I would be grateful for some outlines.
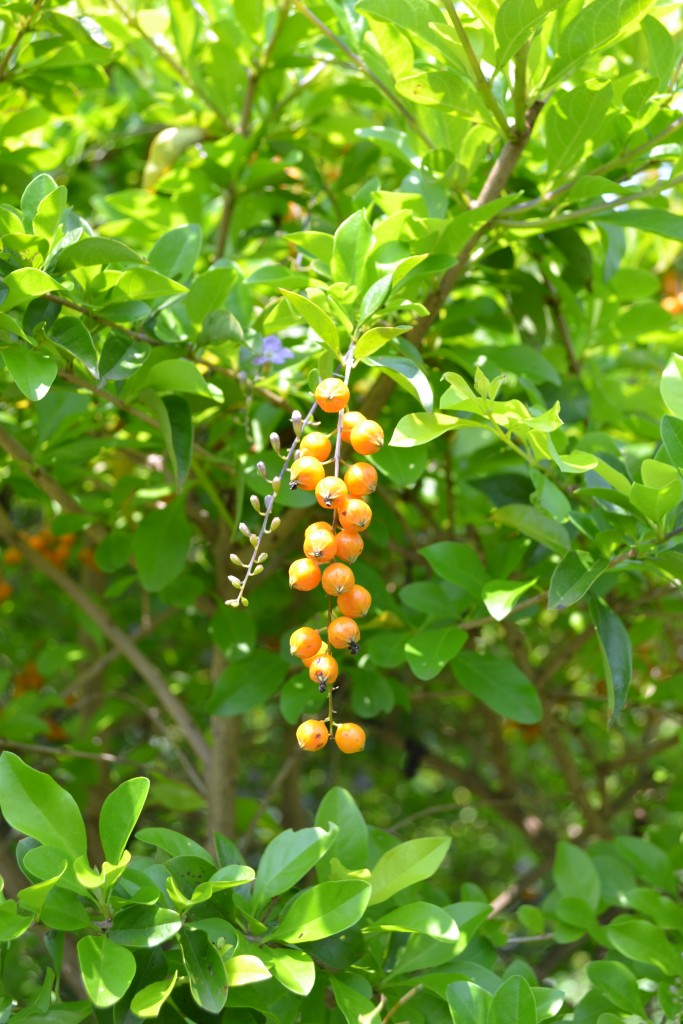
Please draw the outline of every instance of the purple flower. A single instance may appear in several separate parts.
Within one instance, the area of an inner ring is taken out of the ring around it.
[[[261,366],[269,364],[276,365],[283,365],[288,359],[293,357],[293,351],[283,345],[277,335],[270,335],[263,338],[261,349],[261,353],[254,355],[252,361],[254,365]]]

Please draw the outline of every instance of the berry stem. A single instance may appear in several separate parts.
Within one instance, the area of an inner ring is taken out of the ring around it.
[[[278,490],[274,490],[271,496],[271,500],[266,509],[266,513],[263,517],[260,529],[253,547],[251,557],[246,567],[245,574],[236,597],[227,600],[225,604],[233,607],[246,606],[247,601],[244,596],[244,592],[256,564],[262,542],[267,532],[277,499]],[[295,437],[285,457],[279,475],[279,480],[282,480],[296,449],[300,442],[300,434],[313,418],[318,404],[314,402],[301,423],[301,429],[297,435],[295,431]]]

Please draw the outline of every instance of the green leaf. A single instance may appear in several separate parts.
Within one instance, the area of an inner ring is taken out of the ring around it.
[[[144,1019],[157,1017],[164,1003],[172,993],[179,974],[175,970],[171,978],[154,982],[137,991],[132,1000],[130,1009],[135,1015]]]
[[[334,323],[328,315],[318,304],[304,296],[284,289],[279,289],[290,304],[300,315],[318,336],[331,350],[337,357],[340,353],[340,343],[338,330]]]
[[[589,55],[595,55],[602,49],[620,37],[628,34],[655,4],[656,0],[595,0],[595,2],[581,9],[578,14],[563,30],[560,36],[557,56],[545,87],[565,76],[568,69],[581,61]]]
[[[195,364],[186,359],[174,358],[164,360],[148,367],[144,367],[143,374],[138,381],[138,389],[143,385],[161,391],[177,393],[187,393],[207,397],[215,401],[222,401],[222,395],[217,388],[211,389]]]
[[[501,716],[523,724],[532,724],[540,721],[542,717],[541,701],[533,685],[521,671],[511,662],[495,658],[489,655],[481,655],[467,651],[460,653],[452,664],[452,671],[460,685]]]
[[[591,618],[597,631],[608,689],[608,704],[610,725],[614,722],[624,706],[632,676],[632,647],[629,635],[621,619],[601,600],[593,599],[590,603]]]
[[[590,147],[605,119],[612,101],[612,88],[609,84],[599,88],[593,88],[581,83],[570,91],[557,91],[546,109],[546,142],[549,172],[553,177],[582,162],[585,148]]]
[[[247,658],[230,664],[219,677],[216,683],[210,707],[212,714],[227,717],[241,714],[255,706],[265,703],[279,688],[283,681],[287,671],[287,666],[281,658],[268,650],[257,649]]]
[[[442,863],[449,849],[451,842],[449,837],[411,839],[389,850],[381,856],[372,871],[372,896],[369,905],[375,905],[381,903],[410,886],[433,876]]]
[[[139,267],[134,269],[122,271],[113,292],[129,300],[151,300],[176,294],[186,292],[185,286],[147,267]]]
[[[424,681],[430,680],[439,674],[453,659],[461,650],[468,638],[468,634],[464,631],[451,627],[440,629],[428,630],[413,634],[406,640],[404,649],[410,669],[417,678]]]
[[[191,538],[191,530],[185,517],[182,500],[177,499],[164,509],[147,512],[133,538],[133,550],[141,583],[145,590],[154,593],[160,591],[180,575],[186,564]]]
[[[661,397],[669,410],[677,419],[683,420],[683,356],[673,354],[663,372],[660,384]]]
[[[358,210],[349,217],[339,226],[334,235],[334,242],[331,266],[332,274],[335,281],[353,285],[362,289],[368,270],[368,260],[373,241],[372,230],[364,210]]]
[[[609,960],[597,960],[587,965],[587,973],[590,980],[614,1005],[628,1014],[642,1011],[643,1003],[643,995],[638,987],[636,976],[631,972],[627,966],[619,961]]]
[[[60,222],[63,213],[66,207],[67,195],[67,190],[63,185],[52,191],[41,200],[33,218],[33,230],[35,234],[51,241]]]
[[[110,381],[117,381],[126,379],[136,372],[143,364],[150,353],[150,346],[146,343],[138,341],[132,341],[120,335],[111,334],[107,339],[100,354],[99,369],[101,386]]]
[[[196,1004],[210,1013],[217,1014],[222,1010],[226,1003],[228,992],[228,983],[226,971],[222,958],[204,931],[185,928],[179,935],[179,944],[189,981],[191,994]]]
[[[136,838],[146,843],[156,846],[172,857],[190,856],[205,860],[210,865],[215,866],[213,859],[206,849],[194,840],[172,829],[161,827],[145,828],[136,832]]]
[[[51,846],[63,851],[73,858],[87,854],[86,832],[82,817],[74,798],[51,777],[28,766],[17,755],[5,750],[0,757],[0,808],[5,819],[13,828],[47,846]]]
[[[603,573],[609,565],[609,561],[605,559],[599,559],[588,565],[585,553],[569,552],[556,567],[551,578],[549,590],[548,603],[548,608],[561,609],[566,608],[582,598],[594,583]]]
[[[181,930],[183,922],[179,914],[174,910],[166,907],[152,906],[127,906],[115,914],[108,937],[117,944],[131,948],[152,948],[165,942]]]
[[[395,447],[411,447],[418,445],[426,444],[457,426],[461,421],[456,417],[440,413],[421,412],[423,413],[412,413],[402,417],[394,429],[389,445]]]
[[[561,895],[567,897],[578,897],[589,907],[594,910],[599,906],[601,891],[600,878],[591,858],[587,852],[579,847],[561,840],[557,845],[553,867],[553,879]]]
[[[54,343],[81,361],[87,370],[95,379],[99,379],[98,354],[91,335],[80,317],[76,316],[63,316],[58,318],[52,327],[43,333]]]
[[[366,926],[363,930],[370,932],[379,931],[426,934],[436,940],[450,942],[456,941],[460,934],[458,926],[454,919],[442,908],[433,904],[422,902],[417,902],[404,905],[392,911]]]
[[[309,955],[300,950],[293,949],[263,948],[263,955],[273,975],[284,987],[298,995],[305,996],[309,995],[315,982],[316,975],[315,964]]]
[[[604,220],[621,227],[631,227],[638,230],[678,241],[683,243],[683,217],[661,208],[641,209],[624,210],[599,212],[593,215],[596,220]]]
[[[368,883],[360,880],[351,880],[325,882],[304,891],[297,895],[288,905],[280,922],[269,938],[297,944],[316,941],[336,934],[352,927],[361,919],[370,900],[371,888]]]
[[[463,980],[450,983],[446,990],[446,997],[454,1024],[487,1024],[488,1013],[491,1001],[491,995],[487,990],[472,982]]]
[[[0,942],[11,942],[23,935],[34,922],[33,915],[18,914],[18,904],[13,900],[7,900],[0,905]]]
[[[4,284],[7,289],[7,295],[0,303],[4,310],[9,310],[15,306],[20,305],[35,297],[60,289],[59,283],[41,269],[25,267],[9,273],[5,278]]]
[[[511,59],[520,48],[532,35],[549,13],[562,6],[563,0],[504,0],[496,14],[495,32],[500,48],[496,59],[497,66],[501,67]]]
[[[394,272],[382,276],[370,286],[363,296],[360,306],[358,319],[358,323],[362,325],[381,307],[388,296],[391,289],[394,276]],[[356,349],[356,358],[361,359]]]
[[[569,534],[566,528],[531,506],[520,504],[512,503],[493,510],[492,517],[496,523],[507,526],[529,537],[552,550],[562,553],[566,552],[571,546]]]
[[[39,917],[46,900],[49,894],[63,876],[67,868],[67,861],[64,857],[62,869],[53,877],[18,890],[17,897],[20,902],[22,907],[30,910]]]
[[[19,389],[29,400],[37,402],[42,400],[48,393],[58,371],[58,365],[55,359],[48,354],[22,345],[13,345],[0,350],[6,367],[10,375]]]
[[[78,941],[77,946],[78,959],[86,992],[96,1007],[105,1008],[114,1005],[124,996],[132,981],[136,971],[136,960],[129,950],[115,944],[104,936],[85,936]]]
[[[27,231],[32,227],[33,220],[43,199],[58,188],[56,181],[48,174],[42,173],[34,177],[25,188],[21,197],[20,204],[21,211],[24,216],[24,225]]]
[[[660,927],[650,922],[629,917],[621,917],[606,926],[607,939],[614,949],[629,959],[653,965],[669,976],[677,976],[680,971],[680,954],[668,940]]]
[[[78,267],[94,266],[112,263],[143,263],[142,258],[126,244],[114,238],[94,237],[85,237],[61,250],[57,259],[57,265],[60,271],[72,270]]]
[[[497,621],[502,621],[513,611],[515,606],[524,593],[538,582],[536,578],[527,582],[521,582],[514,580],[489,580],[482,589],[481,595],[489,614]]]
[[[191,464],[194,439],[194,426],[190,408],[186,400],[180,395],[167,395],[162,397],[150,388],[145,388],[141,395],[145,402],[149,405],[158,421],[173,474],[177,490],[181,491],[187,479]]]
[[[226,962],[225,967],[229,986],[236,987],[265,981],[272,977],[270,970],[259,957],[249,954],[241,954],[231,958]]]
[[[455,542],[443,541],[418,549],[420,554],[426,559],[434,571],[442,578],[456,584],[473,597],[479,598],[482,588],[488,580],[488,575],[474,550],[465,544]]]
[[[105,857],[113,864],[117,864],[121,858],[134,828],[142,811],[149,789],[149,780],[143,776],[124,781],[106,797],[101,809],[99,819],[99,833]]]
[[[337,827],[333,825],[329,833],[318,827],[306,828],[295,831],[287,829],[270,842],[264,851],[257,870],[253,893],[253,902],[255,910],[261,908],[272,898],[290,889],[306,875],[324,855],[334,842],[338,831]]]
[[[493,996],[487,1019],[487,1024],[536,1024],[537,1019],[535,999],[528,983],[522,976],[514,975],[506,979]]]
[[[356,870],[364,867],[367,863],[368,841],[367,825],[351,793],[342,787],[336,786],[328,789],[319,805],[314,824],[320,828],[329,829],[331,825],[336,825],[338,829],[334,846],[334,855],[348,870]]]
[[[213,267],[212,269],[197,276],[193,281],[185,301],[185,306],[194,325],[201,325],[209,314],[223,306],[237,279],[236,270],[226,267]]]
[[[149,260],[151,266],[165,276],[183,281],[190,277],[195,264],[200,257],[202,245],[202,231],[199,224],[187,224],[180,227],[171,229],[159,238],[155,243],[150,253]]]
[[[427,413],[432,414],[434,400],[433,393],[429,379],[417,362],[410,358],[395,356],[368,356],[363,360],[367,365],[382,368],[383,372],[397,383],[406,391],[418,400]]]
[[[359,337],[354,353],[355,360],[360,361],[371,355],[382,348],[390,341],[397,336],[408,331],[408,327],[380,327],[372,328]]]
[[[662,419],[660,428],[662,440],[667,454],[673,465],[677,467],[679,470],[683,470],[683,422],[671,416],[665,415]]]

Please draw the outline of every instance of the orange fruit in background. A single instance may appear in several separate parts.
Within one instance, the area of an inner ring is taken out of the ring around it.
[[[15,547],[7,547],[3,554],[3,561],[6,566],[15,566],[21,564],[23,561],[23,556],[20,550]]]
[[[13,596],[14,590],[11,584],[4,580],[0,580],[0,602],[4,602]]]

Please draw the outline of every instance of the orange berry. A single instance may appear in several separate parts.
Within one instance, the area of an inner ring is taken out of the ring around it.
[[[59,564],[63,564],[67,562],[71,553],[71,544],[60,542],[55,546],[54,553]]]
[[[365,530],[369,526],[372,516],[372,511],[370,507],[364,500],[357,498],[348,498],[337,505],[337,511],[340,523],[343,529],[352,531],[361,532]]]
[[[337,605],[343,616],[354,618],[364,617],[367,613],[372,603],[372,598],[370,592],[361,585],[355,584],[348,592],[341,594],[338,598]]]
[[[335,535],[331,531],[320,529],[313,531],[307,531],[305,535],[303,550],[305,555],[313,561],[319,564],[330,562],[335,558],[337,544]]]
[[[351,754],[363,751],[365,746],[366,736],[364,730],[358,725],[354,723],[343,723],[337,726],[334,737],[336,743],[339,749],[344,753]]]
[[[348,388],[344,382],[338,378],[330,377],[320,382],[315,391],[315,399],[317,403],[323,411],[331,413],[338,412],[345,408],[348,403],[350,397],[350,393]]]
[[[315,489],[316,499],[321,506],[328,509],[335,508],[348,497],[348,491],[345,483],[340,478],[333,476],[328,476],[321,480],[317,485]]]
[[[309,676],[312,681],[318,684],[320,691],[324,692],[327,685],[335,682],[338,676],[338,664],[335,658],[327,654],[315,656],[309,668]]]
[[[314,431],[301,438],[300,445],[300,455],[314,458],[322,462],[326,460],[330,456],[332,448],[330,440],[323,432]]]
[[[355,411],[351,411],[344,413],[341,436],[343,442],[348,443],[350,440],[351,431],[356,424],[365,420],[366,418],[361,412]]]
[[[355,582],[355,578],[353,572],[350,567],[341,563],[333,563],[325,568],[322,574],[322,585],[324,592],[331,596],[337,596],[345,593],[351,590]]]
[[[383,431],[380,425],[374,421],[369,420],[365,420],[355,425],[352,430],[350,436],[350,441],[351,445],[356,452],[360,454],[367,455],[373,454],[380,450],[384,443],[384,436]]]
[[[333,528],[330,522],[324,521],[317,521],[306,527],[304,535],[306,536],[310,533],[316,530],[320,529],[324,529],[329,532],[333,533]]]
[[[290,588],[302,591],[308,591],[312,590],[320,583],[321,577],[321,571],[318,565],[309,558],[304,558],[294,561],[289,568],[289,584]]]
[[[315,653],[309,657],[302,658],[302,664],[309,669],[315,657],[321,656],[328,653],[329,647],[326,642],[322,641],[319,649]]]
[[[358,653],[360,637],[360,630],[356,621],[352,618],[346,616],[342,616],[332,621],[328,628],[328,640],[331,646],[337,649],[347,649],[354,655]]]
[[[9,547],[4,551],[3,558],[4,565],[15,566],[21,564],[23,560],[23,556],[20,550],[15,547]]]
[[[683,308],[680,301],[680,297],[677,295],[668,295],[661,299],[660,304],[661,308],[672,315],[680,314]]]
[[[359,462],[350,466],[344,476],[344,480],[348,489],[349,495],[353,497],[362,497],[374,493],[377,485],[378,475],[374,467],[368,463],[364,462]]]
[[[0,603],[11,598],[14,592],[13,587],[7,582],[3,580],[0,580]]]
[[[317,484],[322,481],[325,475],[325,471],[318,459],[308,456],[303,456],[293,462],[290,471],[290,488],[293,489],[299,488],[306,491],[311,491],[315,489]]]
[[[28,547],[35,551],[42,552],[48,547],[49,543],[47,537],[42,534],[34,534],[28,536],[25,541]]]
[[[362,537],[356,532],[348,530],[343,530],[336,534],[337,547],[336,548],[336,557],[348,563],[354,563],[363,550],[364,544]]]
[[[301,658],[306,658],[311,657],[318,653],[322,644],[320,634],[315,630],[309,627],[301,627],[292,633],[290,639],[290,653],[294,656]]]
[[[300,748],[309,751],[316,751],[322,749],[327,743],[329,738],[329,734],[325,723],[319,720],[310,719],[300,724],[296,731],[296,737]]]

